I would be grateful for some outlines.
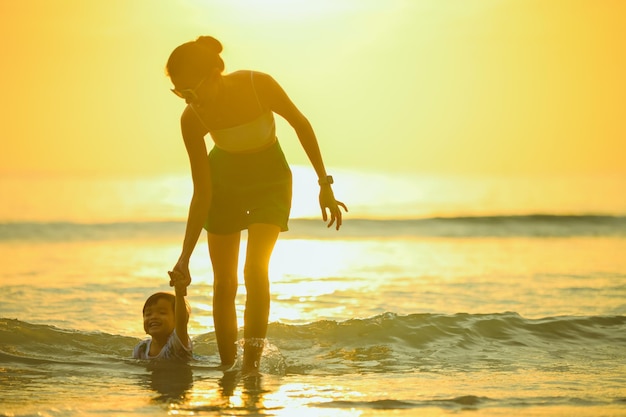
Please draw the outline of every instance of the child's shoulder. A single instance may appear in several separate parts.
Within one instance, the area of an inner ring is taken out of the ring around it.
[[[134,347],[133,352],[133,358],[138,359],[146,359],[148,355],[149,347],[151,340],[152,339],[148,338],[141,341]]]

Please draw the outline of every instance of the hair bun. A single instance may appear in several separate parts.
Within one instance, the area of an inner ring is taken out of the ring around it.
[[[196,42],[209,49],[215,53],[217,54],[221,53],[223,49],[222,44],[218,40],[213,37],[209,36],[201,36],[196,39]]]

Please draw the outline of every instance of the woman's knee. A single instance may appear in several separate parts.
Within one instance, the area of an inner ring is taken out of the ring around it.
[[[249,265],[244,268],[244,279],[246,288],[248,292],[259,292],[264,293],[269,291],[269,280],[268,271],[267,267],[259,266]]]
[[[259,263],[255,263],[247,262],[244,267],[244,278],[246,282],[250,280],[255,280],[253,281],[262,280],[268,280],[268,269],[269,271],[268,265],[263,264]]]
[[[214,296],[223,299],[234,299],[236,296],[238,287],[238,283],[237,276],[215,276],[214,279],[213,290],[214,288]]]

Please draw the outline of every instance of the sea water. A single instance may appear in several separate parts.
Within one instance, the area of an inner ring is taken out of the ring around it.
[[[218,358],[211,314],[212,276],[204,237],[195,250],[190,267],[194,278],[187,297],[192,309],[189,328],[194,344],[194,360],[187,366],[174,367],[132,360],[132,347],[143,338],[141,308],[147,296],[156,291],[169,290],[167,273],[178,256],[185,222],[178,220],[101,220],[13,219],[0,223],[1,286],[0,317],[0,415],[14,416],[151,415],[264,416],[431,416],[465,414],[485,416],[626,416],[626,217],[616,209],[613,213],[443,216],[384,219],[349,218],[339,232],[327,229],[321,220],[293,219],[277,244],[271,265],[272,307],[261,378],[242,378],[236,373],[217,372]],[[237,302],[241,327],[245,289],[241,284]]]

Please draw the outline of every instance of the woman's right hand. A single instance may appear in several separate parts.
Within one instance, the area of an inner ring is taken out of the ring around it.
[[[191,281],[191,276],[189,271],[188,262],[184,262],[179,260],[174,267],[172,271],[167,271],[170,278],[169,286],[184,286],[185,288],[190,285]],[[186,290],[185,293],[186,296]]]

